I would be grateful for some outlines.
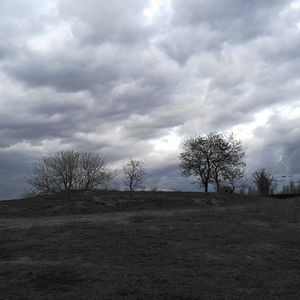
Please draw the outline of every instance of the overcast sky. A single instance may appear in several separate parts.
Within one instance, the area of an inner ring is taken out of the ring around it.
[[[155,183],[164,188],[191,190],[192,186],[189,180],[181,177],[178,167],[178,156],[183,141],[188,137],[211,131],[232,131],[242,140],[247,159],[249,173],[258,168],[265,167],[275,175],[300,175],[300,1],[275,0],[271,1],[249,0],[109,0],[9,0],[0,3],[0,197],[13,197],[18,195],[24,187],[24,178],[35,160],[48,153],[66,149],[85,150],[99,152],[115,166],[120,166],[128,158],[144,159],[148,175],[148,183]]]

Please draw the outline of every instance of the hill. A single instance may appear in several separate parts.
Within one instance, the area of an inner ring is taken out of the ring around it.
[[[196,193],[137,193],[134,200],[129,200],[128,193],[116,192],[73,192],[48,195],[25,199],[5,201],[0,203],[0,291],[1,299],[185,299],[295,299],[300,297],[300,289],[298,284],[300,279],[300,198],[282,200],[265,198],[251,198],[246,196]]]
[[[0,202],[0,217],[36,217],[63,215],[72,215],[89,214],[106,212],[151,209],[166,209],[190,207],[205,207],[230,205],[234,205],[238,203],[245,202],[249,197],[242,195],[233,194],[229,196],[228,194],[205,193],[171,192],[136,192],[133,200],[130,200],[129,193],[125,192],[109,191],[91,191],[87,192],[77,191],[69,191],[37,196],[24,199],[7,200]]]

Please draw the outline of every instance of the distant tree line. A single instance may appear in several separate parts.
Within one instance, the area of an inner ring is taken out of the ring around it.
[[[300,180],[297,182],[296,182],[292,180],[289,183],[283,186],[282,191],[283,194],[300,194]]]
[[[136,190],[141,189],[145,176],[144,162],[140,160],[131,159],[124,163],[122,169],[118,171],[110,167],[107,162],[100,154],[88,152],[83,152],[70,150],[57,152],[44,157],[34,163],[32,171],[29,175],[28,180],[31,192],[36,193],[48,193],[60,191],[79,190],[95,190],[111,188],[116,177],[122,173],[123,175],[123,185],[130,193],[130,197],[133,198],[133,194]],[[214,132],[208,134],[204,134],[194,137],[186,139],[183,145],[183,150],[179,155],[180,167],[184,176],[193,178],[193,182],[204,188],[205,193],[212,189],[208,187],[214,187],[217,192],[244,192],[249,185],[249,181],[245,176],[245,152],[243,151],[241,141],[236,139],[232,133],[226,134]],[[264,169],[259,169],[253,173],[252,180],[257,192],[264,196],[274,192],[274,180],[271,174]],[[283,192],[288,193],[300,192],[300,183],[292,182],[283,188]],[[155,191],[159,188],[155,185]]]
[[[57,152],[44,157],[34,163],[32,171],[27,178],[27,182],[30,187],[28,194],[49,193],[74,190],[82,190],[87,191],[108,189],[113,186],[113,181],[120,172],[110,167],[109,167],[105,159],[99,154],[88,152],[83,152],[70,150]],[[131,159],[123,165],[123,171],[125,188],[129,188],[131,199],[135,190],[141,187],[145,173],[143,166],[143,161]]]
[[[266,170],[267,169],[262,168],[254,172],[252,176],[252,179],[258,193],[265,196],[267,195],[274,194],[300,194],[300,180],[296,182],[292,180],[286,184],[278,186],[278,182],[282,181],[274,178],[271,173]],[[285,177],[287,176],[282,176]]]

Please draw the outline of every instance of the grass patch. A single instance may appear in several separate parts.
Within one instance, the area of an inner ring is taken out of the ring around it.
[[[24,295],[30,299],[202,299],[296,299],[300,297],[299,283],[300,279],[300,223],[297,209],[299,204],[296,200],[279,200],[275,199],[255,201],[233,199],[229,205],[217,206],[194,205],[192,200],[180,207],[178,203],[169,209],[157,209],[156,204],[148,205],[146,210],[137,209],[131,214],[124,212],[122,222],[118,221],[123,212],[106,214],[100,213],[86,216],[85,222],[76,222],[77,218],[57,224],[54,218],[65,219],[57,216],[50,217],[51,223],[35,223],[35,217],[26,219],[26,227],[22,227],[21,220],[16,223],[11,215],[9,223],[6,218],[0,219],[0,290],[2,299],[24,299]],[[143,205],[151,200],[144,199]],[[29,226],[30,222],[40,225]],[[11,226],[19,223],[19,228]]]

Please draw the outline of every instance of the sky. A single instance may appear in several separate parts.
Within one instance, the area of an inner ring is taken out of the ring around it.
[[[53,152],[70,149],[100,153],[113,167],[119,167],[129,158],[144,160],[147,175],[145,185],[155,184],[161,188],[179,190],[193,190],[192,182],[180,174],[178,156],[186,138],[213,131],[234,132],[237,138],[241,139],[246,156],[248,174],[259,168],[265,168],[279,178],[283,175],[298,178],[300,172],[300,1],[275,0],[271,1],[248,0],[125,0],[12,0],[0,2],[0,198],[17,197],[23,190],[26,177],[34,161]]]

